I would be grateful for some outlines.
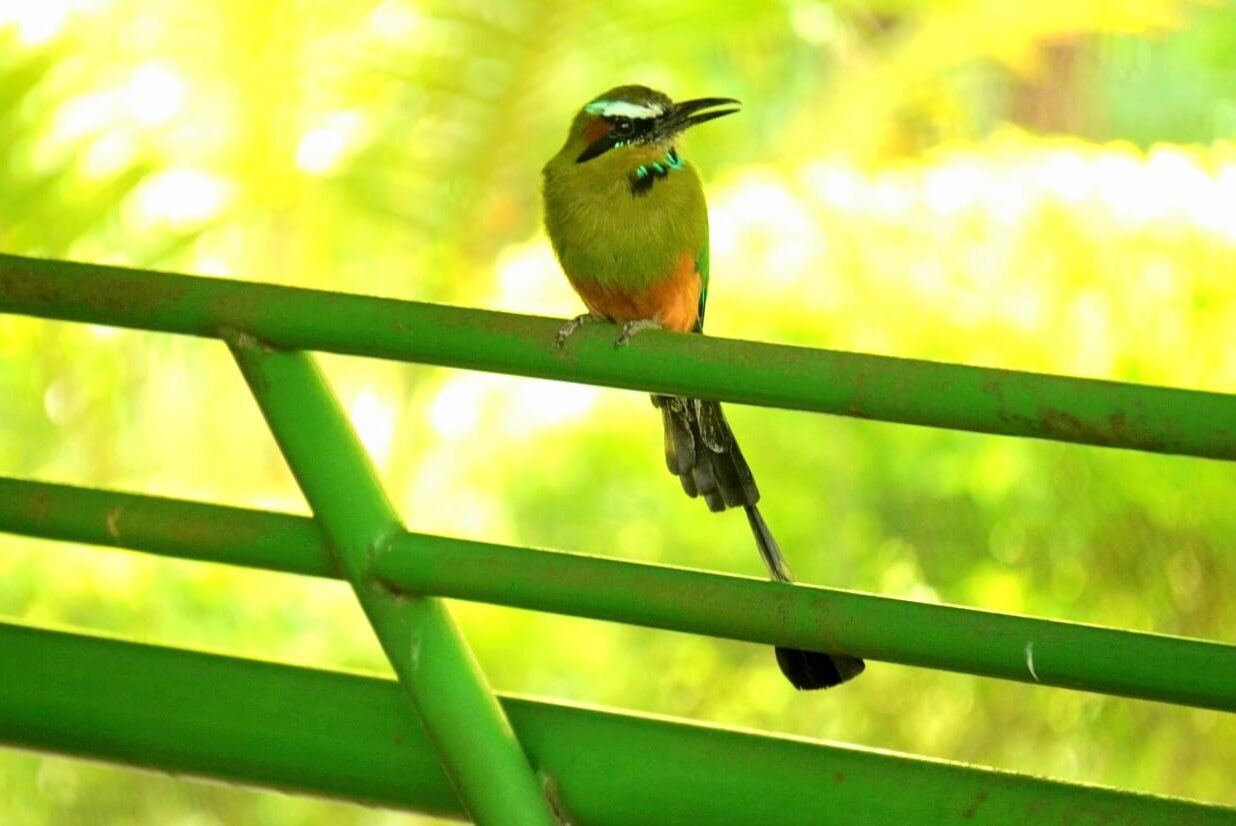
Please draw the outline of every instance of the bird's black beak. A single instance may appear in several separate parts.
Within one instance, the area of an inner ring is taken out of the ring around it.
[[[738,100],[726,98],[702,98],[675,103],[665,114],[658,118],[657,130],[662,138],[670,137],[696,125],[727,115],[737,113],[741,104]],[[716,107],[733,107],[719,109]]]
[[[583,163],[604,154],[616,146],[628,144],[644,144],[670,140],[688,128],[713,119],[738,112],[741,105],[738,100],[726,98],[702,98],[671,104],[665,112],[655,118],[642,117],[634,119],[637,131],[629,131],[621,136],[612,132],[590,143],[576,159],[576,163]]]

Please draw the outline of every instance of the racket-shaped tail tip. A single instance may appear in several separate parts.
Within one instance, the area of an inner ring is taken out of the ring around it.
[[[781,647],[776,647],[776,658],[782,673],[795,688],[801,690],[815,690],[829,688],[845,682],[861,674],[865,668],[865,663],[862,659],[842,654],[828,654]]]

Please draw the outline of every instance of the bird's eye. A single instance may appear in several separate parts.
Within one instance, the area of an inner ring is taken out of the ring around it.
[[[619,137],[626,137],[632,135],[635,129],[634,124],[630,118],[624,117],[616,117],[612,123],[612,130],[613,134]]]

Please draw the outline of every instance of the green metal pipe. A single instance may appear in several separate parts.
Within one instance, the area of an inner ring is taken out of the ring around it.
[[[540,551],[415,534],[398,534],[374,560],[374,573],[398,590],[521,607],[768,644],[848,651],[874,659],[1236,712],[1236,646],[880,597],[835,590],[557,552]],[[323,541],[310,520],[301,517],[0,478],[0,531],[136,549],[320,576],[337,576]]]
[[[0,476],[0,532],[71,542],[138,550],[170,557],[235,565],[326,578],[343,578],[319,526],[313,519],[294,515],[183,500],[14,479]]]
[[[458,817],[464,811],[436,760],[435,752],[397,684],[388,680],[0,624],[0,743],[183,774]],[[561,767],[552,784],[576,823],[592,826],[766,825],[825,823],[841,826],[930,823],[981,826],[1235,826],[1236,809],[1050,780],[892,753],[506,696],[501,701],[530,757],[540,765]]]
[[[812,650],[840,651],[864,658],[1236,712],[1236,646],[1210,642],[890,598],[842,590],[780,583],[665,566],[403,533],[392,540],[376,558],[374,573],[395,587],[463,599]]]
[[[394,594],[371,577],[372,555],[394,534],[404,530],[346,416],[311,357],[302,352],[274,351],[247,335],[229,336],[229,345],[289,465],[335,552],[339,569],[346,574],[469,815],[479,824],[522,826],[553,826],[557,822],[538,780],[476,662],[442,601],[434,597]]]
[[[613,330],[600,325],[582,329],[561,352],[552,345],[559,320],[335,293],[0,255],[0,312],[212,337],[234,328],[284,348],[326,351],[580,382],[921,425],[1231,460],[1236,459],[1236,396],[931,362],[656,332],[643,333],[624,351],[612,350]]]

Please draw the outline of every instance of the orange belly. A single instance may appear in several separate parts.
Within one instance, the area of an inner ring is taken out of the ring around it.
[[[690,332],[694,330],[698,314],[701,288],[701,278],[697,270],[694,256],[684,253],[675,269],[665,278],[641,290],[606,288],[595,283],[581,282],[571,279],[571,284],[590,311],[619,323],[636,320],[656,319],[664,329],[680,332]]]

